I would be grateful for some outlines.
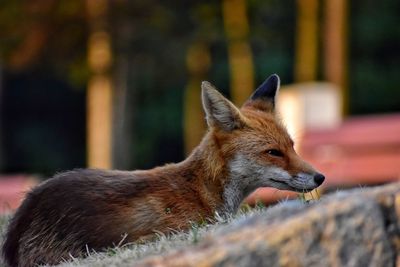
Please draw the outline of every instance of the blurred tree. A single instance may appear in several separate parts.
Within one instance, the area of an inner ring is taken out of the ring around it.
[[[223,0],[222,3],[223,18],[227,40],[230,69],[232,98],[235,103],[239,105],[243,104],[254,89],[254,69],[251,48],[248,41],[249,33],[249,25],[247,15],[247,5],[246,0]]]
[[[349,79],[349,114],[362,114],[400,111],[400,92],[399,88],[400,80],[399,70],[400,54],[400,29],[398,25],[400,21],[400,1],[392,0],[381,0],[377,6],[376,1],[368,0],[355,0],[349,2],[349,70],[350,74]]]
[[[85,19],[84,6],[84,2],[75,0],[67,1],[41,0],[34,1],[2,1],[0,4],[0,33],[1,39],[0,52],[0,56],[3,60],[4,66],[6,70],[15,72],[35,68],[39,65],[51,65],[54,72],[62,77],[64,77],[75,86],[79,87],[85,84],[88,76],[88,69],[85,60],[86,50],[85,41],[87,37],[87,24]]]
[[[3,149],[2,126],[3,125],[2,121],[2,117],[0,115],[0,171],[3,167],[4,162],[3,155]],[[0,57],[0,106],[2,102],[3,81],[3,74],[2,61]]]
[[[48,174],[58,170],[84,166],[85,136],[84,132],[85,120],[82,116],[84,112],[84,101],[85,94],[82,88],[87,76],[85,61],[86,47],[84,42],[86,38],[86,25],[81,1],[63,1],[39,0],[37,1],[1,1],[0,6],[0,57],[4,67],[3,94],[0,113],[2,126],[3,162],[2,170],[9,172],[39,172]]]
[[[187,128],[185,121],[196,125],[198,130],[191,131],[198,136],[205,130],[200,128],[204,120],[200,103],[200,81],[208,78],[206,69],[202,75],[195,74],[187,68],[188,53],[193,55],[191,47],[209,47],[210,53],[220,37],[218,21],[218,1],[193,1],[183,6],[175,3],[153,2],[135,2],[121,1],[113,5],[119,17],[114,17],[115,23],[123,27],[114,27],[117,31],[115,37],[118,49],[117,54],[124,53],[125,60],[129,62],[127,87],[130,89],[131,101],[126,104],[134,109],[130,111],[132,115],[134,131],[130,145],[134,149],[135,159],[129,164],[136,167],[145,168],[170,161],[177,161],[183,158],[184,134]],[[184,116],[198,114],[197,118]],[[202,64],[203,60],[194,64]],[[131,91],[135,87],[135,93]],[[186,90],[189,87],[193,89]]]
[[[348,77],[348,55],[347,51],[348,41],[348,33],[347,29],[348,25],[347,12],[347,6],[348,4],[346,0],[325,0],[324,17],[324,63],[324,79],[335,84],[340,88],[343,102],[343,115],[347,114],[349,109],[348,88],[347,81]]]
[[[196,42],[189,47],[187,54],[187,65],[189,72],[189,80],[185,90],[184,107],[183,113],[184,115],[185,153],[188,154],[198,145],[206,130],[205,124],[204,115],[200,98],[201,92],[200,84],[206,78],[211,62],[210,54],[208,46],[200,42]]]
[[[113,164],[119,168],[147,168],[161,163],[182,160],[184,148],[193,146],[196,142],[191,140],[191,145],[184,145],[184,132],[191,128],[198,137],[202,129],[196,127],[204,122],[200,108],[200,83],[195,81],[205,79],[211,81],[226,95],[235,99],[234,81],[230,81],[232,46],[233,42],[244,48],[245,64],[237,64],[245,71],[237,75],[257,80],[257,85],[272,73],[278,73],[284,83],[292,83],[298,75],[293,60],[299,56],[304,58],[298,62],[318,61],[318,54],[307,56],[309,52],[316,51],[305,45],[302,53],[297,52],[296,29],[296,6],[314,0],[251,0],[239,2],[239,6],[229,6],[236,1],[196,0],[187,2],[150,0],[146,1],[109,0],[106,31],[112,47],[113,61],[108,74],[114,81],[114,103]],[[2,120],[3,155],[7,156],[2,168],[7,171],[52,172],[66,168],[83,167],[85,163],[85,101],[86,85],[92,73],[87,61],[89,35],[92,31],[86,9],[86,1],[25,0],[21,1],[1,1],[0,6],[0,56],[4,69],[4,82],[0,116]],[[400,82],[396,64],[400,56],[398,49],[400,42],[397,24],[399,16],[400,4],[397,0],[382,0],[377,9],[375,1],[349,1],[349,100],[350,114],[399,111],[400,91],[397,87]],[[205,64],[201,76],[189,69],[188,58],[197,54],[202,60],[194,60],[199,67],[210,58],[210,65]],[[238,87],[244,100],[256,86]],[[238,39],[226,30],[233,28],[246,33]],[[227,23],[227,13],[236,15],[231,18],[234,22],[241,21],[237,27]],[[317,63],[316,76],[323,72]],[[313,11],[311,3],[305,12]],[[318,35],[309,39],[317,38],[317,44],[313,43],[318,49]],[[195,124],[196,129],[189,125],[185,121]],[[195,119],[185,115],[197,114]],[[223,3],[231,3],[224,7]]]
[[[256,79],[258,84],[265,80],[271,73],[278,73],[284,83],[291,83],[294,79],[294,73],[293,69],[295,54],[296,2],[293,0],[283,0],[254,1],[248,1],[250,33],[249,35],[254,58]]]
[[[318,20],[319,0],[297,0],[297,14],[296,37],[296,56],[294,69],[296,82],[313,81],[317,79],[318,61]]]
[[[185,72],[186,58],[184,51],[190,51],[189,47],[203,44],[208,50],[213,63],[202,79],[211,80],[224,94],[229,95],[229,68],[221,2],[213,0],[205,1],[192,1],[183,5],[177,2],[166,3],[159,1],[133,1],[120,0],[110,2],[108,17],[110,23],[107,29],[113,42],[114,59],[112,73],[117,84],[114,97],[118,108],[114,110],[114,128],[124,129],[114,133],[114,165],[126,168],[147,168],[164,162],[181,160],[183,156],[182,130],[183,126],[183,100],[188,77]],[[56,76],[74,87],[82,89],[90,77],[90,69],[86,62],[87,43],[90,30],[85,3],[80,1],[62,1],[38,0],[38,3],[28,2],[7,2],[1,10],[0,22],[8,22],[0,30],[4,32],[5,40],[0,47],[2,56],[6,61],[8,70],[14,69],[10,63],[10,55],[29,32],[29,24],[33,24],[37,20],[45,25],[49,36],[35,58],[21,68],[22,73],[31,68],[41,73],[47,68],[45,75]],[[253,32],[248,32],[247,39],[251,49],[258,53],[254,61],[258,67],[257,78],[259,82],[273,72],[278,72],[288,81],[292,80],[291,61],[292,41],[288,42],[290,38],[294,21],[292,9],[293,0],[285,2],[271,1],[248,1],[249,22],[252,26]],[[199,95],[196,99],[198,119],[192,120],[200,125],[204,122],[200,104],[200,82],[196,89]],[[49,148],[42,158],[55,159],[63,150],[53,151]],[[40,1],[52,3],[46,10],[38,5]],[[66,135],[80,134],[83,129],[78,131],[75,127],[74,133],[65,130]],[[57,165],[48,164],[49,169],[60,169],[65,167]],[[26,6],[35,6],[35,12],[26,10]],[[27,151],[34,147],[29,143],[25,143]],[[189,100],[184,102],[193,111]],[[34,101],[39,101],[39,97],[30,98]],[[200,137],[200,130],[196,130],[196,134]],[[74,163],[71,167],[82,165]]]
[[[87,0],[86,4],[88,15],[88,22],[90,26],[90,31],[88,41],[88,61],[92,75],[89,79],[87,89],[87,138],[88,142],[87,155],[88,166],[92,168],[97,168],[110,169],[112,166],[112,115],[113,82],[110,75],[110,71],[113,58],[111,48],[111,43],[110,36],[107,30],[108,23],[107,16],[109,0]]]
[[[194,4],[190,11],[191,16],[194,21],[195,29],[189,38],[186,55],[186,64],[188,72],[188,81],[185,90],[183,102],[184,135],[185,141],[185,153],[189,154],[195,146],[199,144],[205,132],[206,128],[205,118],[202,107],[201,100],[201,82],[208,79],[211,65],[211,46],[214,45],[216,33],[219,29],[218,20],[218,10],[216,7],[217,2],[201,2]]]
[[[84,60],[85,52],[86,24],[82,24],[85,16],[81,13],[82,7],[81,1],[63,1],[40,0],[36,1],[0,1],[0,59],[4,66],[3,92],[0,107],[2,137],[3,163],[2,170],[9,172],[31,172],[52,173],[56,170],[84,166],[84,159],[85,141],[84,131],[85,119],[81,117],[84,110],[84,104],[81,100],[85,97],[83,86],[86,80],[86,69]]]

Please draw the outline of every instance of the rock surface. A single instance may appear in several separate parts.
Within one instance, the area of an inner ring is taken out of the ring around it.
[[[295,266],[363,266],[400,266],[400,182],[375,188],[363,188],[334,194],[326,197],[322,200],[308,205],[291,204],[279,205],[271,209],[265,216],[259,215],[247,218],[223,229],[212,236],[208,237],[199,244],[179,251],[160,256],[153,256],[136,263],[135,266]]]

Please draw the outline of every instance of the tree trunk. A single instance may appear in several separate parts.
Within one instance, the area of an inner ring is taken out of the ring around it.
[[[108,0],[87,0],[88,24],[89,22],[90,32],[88,40],[88,62],[92,75],[89,80],[88,84],[87,101],[87,136],[88,166],[92,168],[112,168],[112,102],[113,86],[111,77],[109,73],[112,60],[111,43],[109,35],[106,29],[107,20],[106,19],[108,4]]]
[[[318,0],[297,0],[297,16],[296,39],[295,64],[295,68],[294,73],[296,83],[297,82],[313,81],[317,79],[318,57]]]
[[[233,102],[239,105],[243,104],[254,89],[254,69],[251,48],[248,41],[248,35],[249,31],[248,20],[246,12],[246,0],[224,0],[222,6],[224,25],[228,41],[228,52],[231,76],[231,90]]]
[[[342,111],[344,115],[348,113],[348,84],[347,51],[347,0],[326,0],[324,16],[325,20],[324,51],[324,75],[326,80],[335,84],[340,88],[343,102],[343,107]]]

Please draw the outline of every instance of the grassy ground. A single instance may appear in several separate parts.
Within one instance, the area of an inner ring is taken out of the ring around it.
[[[84,267],[88,266],[95,267],[130,267],[138,260],[151,255],[157,255],[179,249],[184,247],[196,245],[200,241],[207,235],[211,235],[216,231],[223,229],[228,224],[238,223],[243,220],[254,215],[268,212],[269,208],[261,207],[253,208],[245,207],[234,216],[227,218],[216,216],[215,221],[211,223],[204,222],[202,225],[193,225],[189,231],[185,232],[180,232],[178,231],[169,235],[158,234],[156,240],[151,242],[139,244],[133,244],[121,246],[117,246],[108,250],[108,251],[100,253],[92,251],[87,258],[72,258],[68,261],[57,266],[60,267]],[[1,216],[0,221],[1,242],[10,216]],[[0,260],[0,266],[4,266],[4,262]]]
[[[265,212],[266,208],[259,207],[254,209],[245,209],[241,211],[236,215],[228,218],[216,217],[215,222],[211,223],[204,222],[202,225],[193,225],[189,231],[185,232],[176,232],[170,235],[157,234],[157,240],[142,244],[133,244],[125,246],[113,248],[104,253],[91,252],[89,257],[82,259],[72,259],[71,261],[58,265],[58,267],[82,267],[86,266],[97,267],[131,267],[137,261],[151,255],[158,255],[176,250],[182,248],[195,245],[208,235],[212,235],[214,232],[235,221],[239,221],[252,215]]]
[[[252,208],[245,206],[235,215],[224,218],[217,216],[213,222],[205,222],[201,225],[193,225],[189,231],[185,232],[175,232],[169,235],[157,234],[156,240],[151,242],[118,246],[111,248],[105,252],[100,252],[89,251],[89,256],[86,258],[72,258],[65,262],[57,266],[60,267],[131,267],[139,260],[151,255],[158,255],[190,246],[194,246],[204,238],[218,231],[226,231],[233,227],[249,221],[249,217],[261,215],[269,220],[273,220],[274,216],[274,212],[283,210],[288,214],[293,214],[293,208],[304,205],[307,202],[300,198],[297,200],[283,201],[283,202],[270,208],[266,208],[262,206]],[[1,232],[0,244],[2,244],[2,239],[10,216],[0,216],[0,234]],[[0,267],[5,265],[0,259]]]
[[[4,215],[0,216],[0,242],[1,246],[3,244],[3,240],[4,234],[6,230],[8,223],[9,220],[11,216],[9,215]],[[3,261],[2,257],[0,257],[0,267],[5,266],[4,262]]]

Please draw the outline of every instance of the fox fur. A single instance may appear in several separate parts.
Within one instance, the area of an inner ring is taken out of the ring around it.
[[[223,96],[208,82],[202,82],[202,100],[209,129],[200,144],[187,159],[179,163],[166,165],[149,170],[128,171],[89,169],[78,169],[57,174],[52,178],[40,184],[28,194],[10,222],[3,249],[4,257],[9,267],[28,267],[43,264],[55,264],[73,257],[83,257],[91,250],[100,251],[117,244],[133,242],[150,236],[156,232],[168,233],[173,229],[187,229],[191,223],[214,217],[216,213],[223,214],[236,212],[240,204],[251,192],[260,187],[267,187],[304,192],[318,187],[324,180],[323,175],[318,173],[294,152],[292,140],[276,115],[274,110],[276,93],[279,88],[279,77],[273,74],[260,86],[243,106],[239,109]]]

